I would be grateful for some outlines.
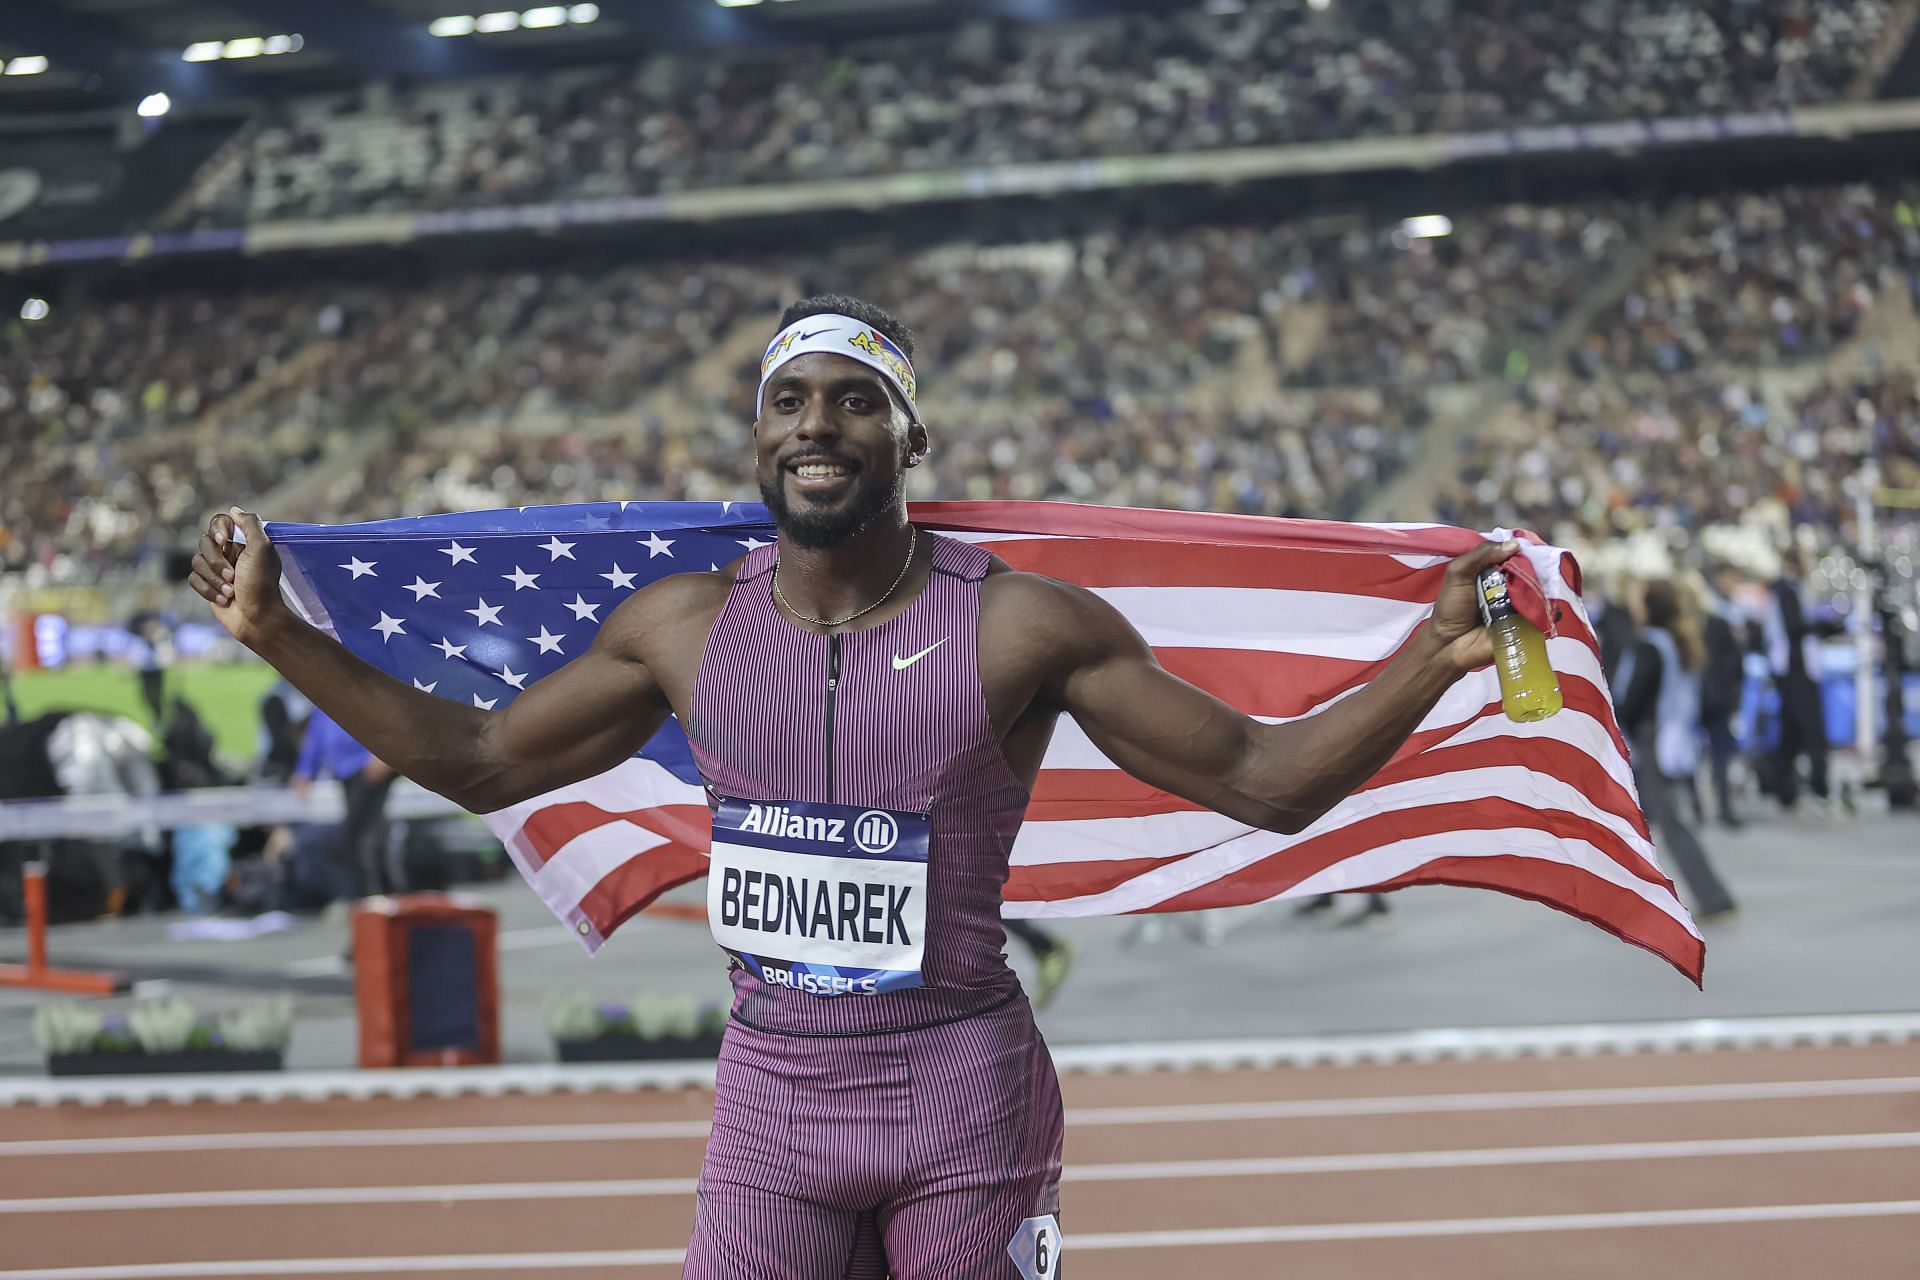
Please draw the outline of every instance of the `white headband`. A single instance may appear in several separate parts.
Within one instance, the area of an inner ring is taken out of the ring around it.
[[[837,314],[822,314],[804,318],[783,330],[768,347],[761,363],[761,379],[756,400],[756,417],[764,410],[764,391],[777,369],[802,354],[822,352],[844,356],[874,368],[900,394],[914,423],[921,421],[916,402],[917,382],[911,363],[897,345],[878,330],[852,318]]]

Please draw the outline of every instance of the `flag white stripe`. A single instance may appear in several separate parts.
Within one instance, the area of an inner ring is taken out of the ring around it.
[[[1436,715],[1421,723],[1421,730],[1463,725],[1441,745],[1465,744],[1500,737],[1516,739],[1516,750],[1523,750],[1525,740],[1539,739],[1566,742],[1590,757],[1635,798],[1630,766],[1622,757],[1606,725],[1589,714],[1571,707],[1548,721],[1529,724],[1515,723],[1496,711],[1465,724],[1461,723],[1498,699],[1497,683],[1490,673],[1474,673],[1450,690],[1436,710],[1446,709],[1446,716]],[[1065,716],[1060,722],[1043,760],[1043,770],[1118,770],[1117,766],[1093,744],[1077,721]],[[1257,717],[1266,723],[1282,723],[1278,718]],[[1331,699],[1308,716],[1338,700]]]
[[[1086,540],[1078,535],[996,531],[952,531],[942,530],[940,535],[957,541],[979,544],[1033,540],[1060,541],[1065,542]]]
[[[1386,598],[1313,591],[1262,588],[1149,586],[1094,588],[1094,593],[1121,611],[1153,648],[1232,649],[1371,662],[1391,656],[1431,611],[1431,606]]]
[[[1537,810],[1561,810],[1592,821],[1621,839],[1629,848],[1657,866],[1651,845],[1624,819],[1597,806],[1577,788],[1551,774],[1514,764],[1461,770],[1389,784],[1352,796],[1299,834],[1270,833],[1270,853],[1280,853],[1382,813],[1411,811],[1428,805],[1490,799],[1514,800]],[[1232,840],[1258,830],[1218,813],[1202,810],[1131,817],[1070,819],[1030,822],[1016,839],[1013,864],[1033,866],[1184,853]]]
[[[1514,827],[1483,831],[1441,832],[1378,846],[1333,864],[1266,900],[1276,901],[1358,889],[1396,879],[1437,858],[1520,857],[1578,869],[1626,890],[1671,917],[1697,938],[1699,933],[1675,895],[1620,868],[1610,857],[1585,841],[1556,837],[1536,827]],[[1245,864],[1259,860],[1265,834],[1257,832],[1218,850],[1211,850],[1184,861],[1150,870],[1106,891],[1083,896],[1010,904],[1008,913],[1031,918],[1095,916],[1151,909],[1192,889],[1226,877]]]
[[[662,765],[650,759],[634,757],[601,774],[508,807],[483,815],[494,830],[517,831],[537,813],[570,801],[587,803],[614,811],[631,811],[647,807],[684,804],[705,804],[704,792],[700,785],[684,782]]]
[[[616,820],[591,830],[567,842],[532,877],[533,889],[554,910],[576,908],[600,881],[638,855],[668,842],[664,836],[624,820]]]

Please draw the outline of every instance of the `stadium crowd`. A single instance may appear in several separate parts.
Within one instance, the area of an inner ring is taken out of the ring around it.
[[[1600,203],[1585,208],[1506,205],[1456,216],[1446,237],[1412,239],[1401,224],[1351,216],[1268,225],[1120,226],[1049,238],[1028,228],[900,251],[885,239],[822,252],[666,261],[580,259],[561,269],[484,269],[219,291],[129,293],[80,302],[0,335],[0,566],[67,580],[159,557],[214,504],[238,493],[260,498],[328,456],[347,460],[278,515],[329,519],[629,495],[739,497],[755,366],[768,325],[786,298],[857,284],[919,329],[926,412],[950,430],[930,471],[929,496],[1047,498],[1343,517],[1413,456],[1432,387],[1508,373],[1659,215],[1653,207]],[[1696,527],[1768,511],[1838,529],[1864,429],[1875,433],[1893,485],[1916,456],[1911,387],[1896,377],[1793,395],[1761,389],[1751,372],[1832,351],[1880,298],[1920,293],[1920,236],[1906,184],[1779,189],[1692,201],[1664,246],[1560,368],[1519,380],[1516,402],[1470,439],[1440,513],[1447,519],[1593,533]]]
[[[1575,367],[1588,374],[1604,370],[1679,373],[1710,366],[1748,367],[1788,363],[1826,354],[1851,337],[1884,288],[1898,287],[1920,301],[1920,184],[1894,182],[1823,187],[1787,187],[1694,201],[1677,230],[1616,309],[1586,336],[1575,353]]]
[[[1839,99],[1855,81],[1887,18],[1888,0],[1590,0],[1545,6],[1513,0],[1464,7],[1449,0],[1344,0],[1315,7],[1288,0],[1248,0],[1243,4],[1184,4],[1158,14],[1042,26],[986,22],[928,36],[877,38],[831,47],[650,59],[636,66],[455,85],[387,87],[269,107],[236,159],[198,190],[185,216],[200,225],[628,196],[697,188],[1409,134],[1781,108]]]
[[[1878,458],[1884,487],[1920,489],[1920,399],[1912,373],[1902,372],[1862,380],[1822,379],[1803,391],[1767,398],[1750,378],[1639,375],[1616,382],[1539,378],[1527,386],[1525,398],[1464,444],[1456,478],[1441,498],[1440,519],[1470,523],[1485,519],[1534,529],[1556,541],[1588,542],[1649,530],[1690,537],[1706,526],[1760,518],[1838,533],[1854,524],[1854,484],[1866,456]]]
[[[1423,417],[1421,386],[1479,378],[1551,327],[1642,217],[1624,206],[1582,210],[1505,206],[1457,218],[1452,236],[1422,240],[1368,221],[1113,230],[1029,243],[958,242],[897,256],[869,245],[822,256],[605,264],[605,269],[471,271],[416,281],[343,281],[229,294],[124,298],[67,307],[0,340],[0,416],[13,463],[0,481],[1,564],[85,573],[152,554],[227,493],[263,494],[326,452],[379,436],[376,453],[345,471],[314,512],[332,518],[587,495],[737,496],[753,375],[767,327],[787,298],[856,281],[921,329],[928,412],[970,428],[937,472],[942,494],[995,493],[1315,514],[1345,512],[1356,485],[1377,483],[1399,466]],[[453,447],[420,436],[443,423],[529,435],[492,443],[461,430]],[[556,442],[532,426],[611,419]],[[712,357],[720,376],[691,379]],[[144,337],[148,313],[166,340]]]

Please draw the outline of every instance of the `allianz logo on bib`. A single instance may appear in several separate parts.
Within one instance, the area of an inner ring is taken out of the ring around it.
[[[793,813],[786,806],[751,804],[737,827],[742,831],[822,843],[845,843],[846,822],[842,819]]]
[[[861,814],[855,821],[854,841],[863,851],[874,854],[883,854],[892,850],[899,838],[899,827],[894,818],[885,812],[870,810]]]
[[[736,828],[740,831],[824,844],[846,844],[848,822],[844,819],[792,812],[787,806],[751,804]],[[899,840],[899,825],[889,813],[870,809],[853,820],[853,843],[869,854],[884,854],[890,852]]]

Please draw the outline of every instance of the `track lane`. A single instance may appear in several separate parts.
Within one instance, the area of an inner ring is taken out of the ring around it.
[[[1904,1275],[1920,1216],[1874,1209],[1920,1192],[1919,1107],[1920,1045],[1797,1050],[1068,1078],[1070,1178],[1063,1188],[1064,1221],[1084,1260],[1066,1274],[1126,1280],[1193,1274],[1323,1275],[1344,1280],[1395,1273],[1450,1279],[1501,1274],[1603,1275],[1661,1265],[1677,1274],[1823,1274],[1844,1258],[1857,1278]],[[690,1226],[708,1094],[670,1093],[0,1111],[0,1199],[258,1189],[478,1186],[487,1200],[415,1191],[412,1203],[160,1207],[46,1214],[0,1212],[0,1280],[34,1268],[75,1280],[90,1266],[133,1280],[142,1275],[286,1275],[303,1258],[311,1274],[416,1274],[434,1258],[467,1257],[437,1274],[673,1276]],[[580,1197],[555,1183],[663,1178],[657,1194]],[[636,1135],[607,1141],[550,1140],[604,1125],[632,1126]],[[112,1144],[144,1133],[178,1149],[124,1152]],[[1126,1168],[1173,1161],[1204,1161],[1205,1168]],[[193,1150],[228,1133],[239,1149]],[[1673,1211],[1706,1215],[1683,1225],[1660,1225]],[[615,1250],[622,1265],[596,1263],[593,1250]],[[508,1183],[540,1183],[534,1194],[513,1196]]]

